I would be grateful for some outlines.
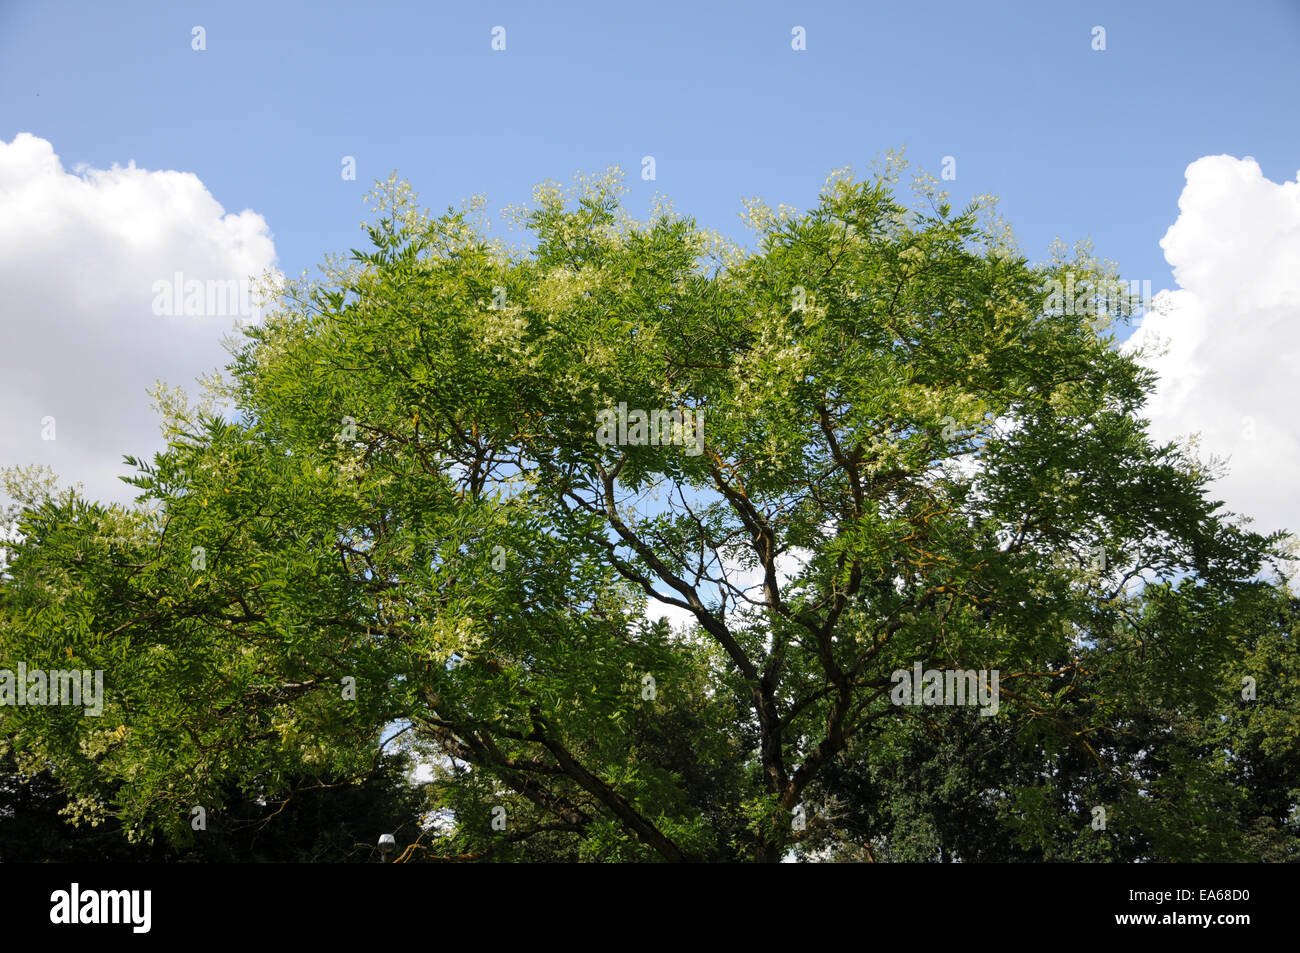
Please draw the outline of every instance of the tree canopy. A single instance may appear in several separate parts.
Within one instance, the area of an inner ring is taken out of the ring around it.
[[[429,825],[400,844],[409,859],[779,860],[787,856],[889,859],[1294,859],[1298,797],[1295,606],[1276,570],[1286,538],[1256,534],[1208,494],[1215,470],[1183,446],[1153,442],[1141,413],[1153,376],[1114,340],[1129,304],[1102,292],[1118,273],[1083,245],[1032,265],[985,204],[957,211],[924,179],[903,199],[890,165],[865,180],[836,172],[809,212],[747,205],[754,243],[743,248],[662,206],[644,223],[625,213],[618,174],[586,177],[569,193],[548,182],[514,218],[527,239],[517,247],[489,237],[477,203],[433,217],[395,177],[378,188],[368,247],[284,286],[276,310],[237,341],[214,407],[168,405],[168,448],[135,466],[136,506],[114,506],[12,480],[14,539],[0,591],[0,665],[104,670],[106,703],[99,718],[57,706],[0,707],[3,740],[26,772],[48,771],[86,821],[111,815],[133,837],[194,843],[191,813],[292,793],[304,778],[369,778],[393,746],[427,763]],[[1000,673],[998,711],[894,704],[895,673],[915,668]],[[1044,289],[1069,278],[1079,300],[1052,299]],[[612,413],[627,422],[614,439],[598,439]]]

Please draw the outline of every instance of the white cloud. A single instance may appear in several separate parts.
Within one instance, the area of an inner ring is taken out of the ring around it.
[[[220,341],[247,311],[242,302],[221,303],[228,282],[256,277],[274,265],[275,249],[266,221],[252,210],[228,214],[193,173],[126,168],[65,170],[49,141],[21,132],[10,144],[0,140],[0,319],[4,346],[0,350],[0,465],[41,463],[51,466],[65,482],[80,481],[93,499],[126,501],[136,492],[116,478],[130,470],[120,461],[123,454],[146,455],[162,446],[157,419],[147,392],[157,378],[195,392],[194,377],[227,363]],[[155,282],[174,282],[179,272],[184,282],[201,281],[204,295],[190,299],[197,316],[156,314],[172,297],[156,297]],[[43,439],[45,417],[54,417],[54,440]]]
[[[1300,179],[1280,184],[1267,180],[1255,160],[1215,156],[1198,159],[1186,169],[1186,184],[1179,201],[1180,215],[1160,242],[1179,287],[1164,297],[1165,308],[1146,314],[1127,347],[1164,343],[1165,353],[1147,361],[1160,375],[1160,384],[1148,409],[1154,437],[1164,441],[1199,432],[1201,453],[1228,457],[1228,472],[1212,489],[1228,508],[1254,519],[1253,529],[1264,532],[1280,529],[1300,531],[1300,497],[1295,490],[1300,471],[1300,430],[1296,416],[1296,399],[1300,392]]]
[[[693,611],[667,604],[647,596],[645,612],[647,619],[653,622],[662,618],[666,619],[674,630],[685,627],[689,628],[696,623],[697,619]]]

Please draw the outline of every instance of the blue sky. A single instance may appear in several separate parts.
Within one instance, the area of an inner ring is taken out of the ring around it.
[[[628,173],[630,211],[641,217],[658,189],[681,211],[740,239],[743,195],[807,208],[830,169],[850,164],[860,171],[885,149],[906,145],[910,160],[938,175],[943,155],[956,157],[957,180],[946,184],[957,201],[993,191],[1031,258],[1040,260],[1053,237],[1094,239],[1098,252],[1119,262],[1124,275],[1168,286],[1171,275],[1157,242],[1176,217],[1185,166],[1205,154],[1253,155],[1270,179],[1284,181],[1295,172],[1300,141],[1294,101],[1300,49],[1300,2],[1177,2],[481,4],[358,3],[11,3],[0,5],[0,140],[26,130],[51,142],[67,168],[119,164],[194,172],[228,212],[253,208],[269,222],[282,269],[292,274],[359,243],[360,194],[396,168],[435,211],[482,191],[496,208],[526,200],[533,183],[619,163]],[[640,180],[640,159],[655,156],[657,181]],[[356,156],[357,180],[340,178],[342,156]],[[807,29],[807,50],[790,49],[795,24]],[[192,26],[205,27],[207,50],[191,50]],[[506,27],[506,51],[489,48],[495,25]],[[1106,27],[1106,51],[1093,51],[1091,29]]]

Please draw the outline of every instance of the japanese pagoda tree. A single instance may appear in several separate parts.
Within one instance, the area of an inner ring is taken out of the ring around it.
[[[25,764],[51,770],[89,817],[111,811],[131,830],[190,840],[194,806],[220,811],[224,790],[271,797],[302,776],[365,777],[388,746],[418,752],[432,773],[430,829],[400,845],[407,857],[778,860],[824,831],[811,796],[850,790],[843,771],[907,736],[906,725],[939,713],[891,702],[892,672],[914,668],[1000,672],[998,714],[952,713],[1007,736],[1020,723],[1062,727],[1061,709],[1104,689],[1088,653],[1125,633],[1142,586],[1180,580],[1231,594],[1265,570],[1281,540],[1250,533],[1206,495],[1212,472],[1178,446],[1153,443],[1141,414],[1153,378],[1112,336],[1128,305],[1100,292],[1116,274],[1084,248],[1032,266],[981,205],[957,211],[923,181],[906,205],[889,169],[865,181],[834,174],[810,212],[747,207],[756,240],[746,249],[664,209],[640,223],[624,214],[617,175],[587,178],[571,195],[547,184],[516,217],[529,239],[517,248],[489,238],[473,207],[431,217],[396,179],[381,187],[367,248],[284,287],[277,309],[236,343],[216,411],[169,408],[169,448],[137,466],[138,505],[126,509],[50,492],[22,496],[1,600],[0,664],[105,670],[103,716],[47,706],[0,710],[6,740]],[[1070,726],[1060,743],[1092,763],[1088,734]],[[1063,301],[1044,290],[1068,278],[1081,297]]]

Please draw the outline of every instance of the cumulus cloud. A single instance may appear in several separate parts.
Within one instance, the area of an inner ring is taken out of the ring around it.
[[[250,281],[274,266],[276,254],[266,221],[252,210],[228,214],[193,173],[126,168],[65,170],[50,141],[22,132],[10,144],[0,140],[0,316],[4,346],[0,350],[0,465],[46,464],[66,482],[80,481],[93,499],[127,501],[135,491],[116,478],[130,470],[121,461],[123,454],[147,455],[163,445],[148,392],[156,379],[194,391],[194,378],[228,361],[220,341],[237,323],[258,317],[247,293]]]
[[[1257,531],[1282,529],[1300,532],[1300,499],[1295,490],[1300,470],[1300,433],[1294,403],[1300,388],[1300,179],[1277,184],[1265,178],[1255,160],[1213,155],[1195,161],[1186,169],[1186,184],[1179,201],[1179,215],[1160,243],[1173,269],[1178,288],[1162,295],[1162,306],[1146,315],[1126,347],[1153,347],[1146,363],[1160,374],[1159,386],[1148,408],[1153,436],[1165,441],[1199,433],[1201,454],[1227,457],[1228,472],[1214,486],[1215,495],[1231,510],[1253,519]]]

